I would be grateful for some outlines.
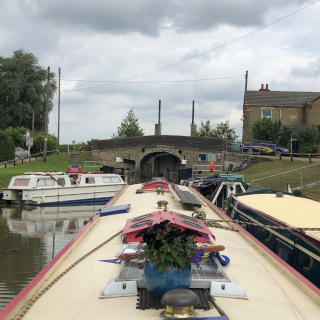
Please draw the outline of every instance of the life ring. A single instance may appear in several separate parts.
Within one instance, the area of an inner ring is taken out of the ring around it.
[[[214,167],[214,163],[212,162],[210,162],[210,172],[213,172]]]

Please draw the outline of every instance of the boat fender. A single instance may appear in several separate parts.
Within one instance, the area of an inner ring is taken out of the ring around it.
[[[308,256],[304,261],[302,266],[301,267],[301,272],[304,276],[308,275],[308,274],[312,268],[313,266],[314,259],[312,257]]]
[[[213,172],[214,167],[214,163],[212,162],[210,162],[210,172]]]

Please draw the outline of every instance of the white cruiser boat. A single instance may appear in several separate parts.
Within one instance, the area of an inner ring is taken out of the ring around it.
[[[63,205],[100,202],[107,202],[123,188],[126,184],[123,180],[120,175],[115,174],[95,173],[75,173],[69,174],[62,172],[29,172],[12,178],[8,188],[3,188],[3,201],[10,203],[20,203],[32,205]]]
[[[185,186],[167,185],[158,181],[155,186],[137,184],[124,187],[77,235],[65,248],[57,254],[24,289],[0,311],[0,319],[32,320],[53,319],[67,320],[71,319],[84,320],[116,319],[121,320],[151,320],[179,318],[210,320],[294,320],[318,320],[320,313],[320,290],[313,284],[255,238],[243,228],[235,223],[223,212],[198,192]],[[151,297],[145,285],[143,269],[139,268],[140,257],[121,261],[121,256],[129,255],[138,245],[136,237],[138,231],[149,226],[162,218],[171,220],[178,228],[191,228],[207,235],[209,247],[224,247],[223,256],[216,252],[210,253],[201,263],[201,268],[192,268],[192,281],[189,289],[171,290],[160,298]]]

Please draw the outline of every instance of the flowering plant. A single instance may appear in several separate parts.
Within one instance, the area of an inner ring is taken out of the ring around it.
[[[158,271],[160,272],[169,270],[169,266],[175,266],[176,269],[183,269],[187,267],[191,268],[192,262],[199,267],[204,254],[204,250],[197,247],[195,240],[196,237],[202,236],[198,231],[187,229],[183,231],[176,227],[168,220],[164,220],[163,222],[153,224],[137,233],[136,238],[142,237],[143,241],[140,246],[141,251],[140,258],[145,258],[153,262],[155,266],[158,266]]]

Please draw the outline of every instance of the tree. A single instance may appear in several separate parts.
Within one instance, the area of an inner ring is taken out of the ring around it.
[[[213,134],[210,123],[210,120],[208,120],[204,123],[201,119],[201,126],[197,131],[196,135],[202,137],[213,137]]]
[[[290,127],[282,125],[281,120],[273,121],[268,118],[263,118],[254,122],[252,129],[253,137],[258,140],[266,140],[271,142],[280,146],[286,146],[291,137],[292,131]]]
[[[123,120],[119,127],[118,128],[118,137],[124,137],[143,136],[144,134],[143,129],[140,128],[138,121],[134,113],[133,108],[128,111],[127,115]]]
[[[298,141],[299,143],[299,152],[302,153],[316,153],[320,142],[320,134],[319,129],[315,126],[307,126],[301,128],[295,132],[295,137]]]
[[[0,106],[1,110],[0,129],[5,129],[10,126],[14,128],[21,127],[25,127],[31,131],[33,114],[34,112],[34,126],[35,130],[44,131],[45,125],[45,114],[47,91],[47,70],[39,66],[37,58],[31,53],[27,53],[22,50],[16,50],[11,58],[5,58],[0,56]],[[52,111],[53,105],[52,99],[57,87],[54,79],[55,74],[50,72],[49,79],[49,101],[48,112]]]
[[[232,142],[236,140],[238,136],[236,135],[235,130],[230,128],[229,121],[229,120],[224,121],[226,122],[221,122],[217,124],[215,129],[211,129],[210,120],[208,120],[204,123],[205,122],[201,121],[201,126],[198,130],[197,132],[197,136],[204,137],[214,137],[222,139],[226,139]]]
[[[213,134],[213,136],[219,138],[223,139],[227,139],[229,141],[233,142],[239,137],[236,134],[235,130],[230,128],[229,121],[228,119],[227,121],[218,123],[215,129],[212,130]]]
[[[0,162],[1,162],[14,159],[15,157],[15,150],[13,141],[10,135],[4,131],[2,130],[0,130]]]

